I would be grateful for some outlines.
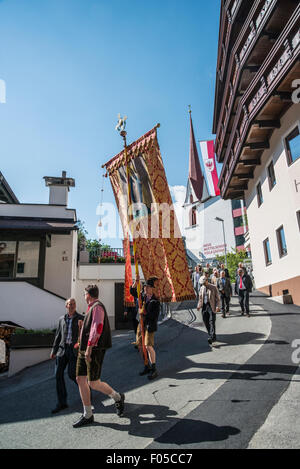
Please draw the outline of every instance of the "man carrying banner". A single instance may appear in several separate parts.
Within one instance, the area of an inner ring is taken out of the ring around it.
[[[149,360],[149,364],[145,365],[144,370],[139,374],[142,376],[147,374],[149,380],[155,379],[158,375],[156,367],[156,354],[154,348],[154,336],[157,329],[157,325],[160,309],[160,303],[155,294],[155,279],[151,278],[146,282],[146,294],[141,314],[145,330],[145,345]],[[142,338],[141,329],[139,326],[137,333],[137,339],[136,341],[142,357],[143,356],[142,347]]]

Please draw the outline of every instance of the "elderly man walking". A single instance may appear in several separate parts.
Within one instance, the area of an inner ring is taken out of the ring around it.
[[[221,309],[222,313],[222,317],[225,318],[227,313],[229,314],[229,311],[230,299],[232,295],[232,288],[230,279],[226,277],[226,273],[223,269],[220,273],[220,277],[217,281],[217,287],[219,291],[221,298],[222,305]]]
[[[202,276],[200,279],[200,283],[199,300],[197,308],[198,311],[202,310],[203,321],[207,330],[209,337],[207,342],[211,345],[217,340],[216,335],[216,313],[220,307],[220,299],[219,295],[218,290],[215,286],[209,283],[206,276]]]
[[[245,312],[248,317],[250,317],[249,299],[249,295],[252,290],[253,286],[251,278],[245,271],[242,267],[238,269],[238,274],[236,277],[235,288],[235,292],[239,297],[239,301],[241,308],[241,313],[243,316]]]
[[[77,349],[74,347],[78,340],[79,328],[84,317],[76,312],[76,303],[75,299],[71,298],[66,301],[66,306],[67,312],[64,316],[60,317],[56,332],[52,350],[50,356],[51,359],[56,359],[56,369],[55,373],[56,379],[56,386],[58,402],[52,413],[54,414],[68,407],[67,402],[67,392],[64,377],[64,373],[67,366],[68,366],[68,376],[77,386],[76,376]]]
[[[222,264],[220,266],[220,272],[223,271],[225,272],[225,277],[230,279],[230,277],[229,270],[224,266],[226,265]]]

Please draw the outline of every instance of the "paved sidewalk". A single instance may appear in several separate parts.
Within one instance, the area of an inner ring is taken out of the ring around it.
[[[298,365],[295,375],[291,377],[290,385],[280,398],[278,402],[272,409],[263,425],[256,433],[252,439],[248,447],[250,449],[300,449],[300,369]],[[298,339],[296,347],[291,348],[291,355],[294,353],[295,364],[300,363],[300,329],[296,329],[294,339]],[[285,306],[284,310],[288,313],[293,314],[298,310],[300,315],[300,308],[293,306]],[[273,300],[268,300],[271,308],[274,307]],[[279,308],[277,304],[276,309]]]
[[[278,402],[273,408],[262,426],[256,433],[252,439],[248,447],[250,449],[300,449],[300,371],[298,367],[297,373],[292,377],[291,383]]]
[[[104,366],[102,379],[109,382],[114,388],[126,393],[126,415],[121,419],[117,417],[111,400],[94,392],[95,424],[88,427],[73,429],[72,424],[80,414],[82,409],[77,387],[66,378],[69,394],[69,408],[53,417],[50,412],[56,402],[54,371],[53,362],[49,361],[29,369],[14,377],[0,381],[0,400],[1,404],[0,421],[0,448],[128,448],[132,449],[177,447],[246,447],[265,422],[269,413],[287,388],[297,368],[294,364],[287,363],[288,341],[279,334],[269,343],[275,320],[280,322],[279,329],[284,325],[286,305],[277,305],[259,296],[252,297],[251,318],[240,316],[236,298],[234,296],[231,316],[224,320],[218,313],[217,320],[218,345],[212,350],[207,343],[207,334],[203,326],[201,314],[196,311],[194,303],[186,303],[183,310],[173,311],[171,319],[160,326],[156,339],[157,359],[159,378],[151,382],[137,374],[142,367],[137,351],[130,344],[133,336],[131,332],[114,332],[113,349],[108,351]],[[291,335],[294,328],[300,325],[299,308],[290,313],[291,327],[286,328]],[[280,365],[272,368],[267,362],[271,360],[270,353],[280,355],[271,359]],[[270,311],[274,309],[277,314],[273,317]],[[267,392],[270,397],[260,393]],[[262,362],[258,359],[262,353]],[[269,379],[273,379],[271,388]]]

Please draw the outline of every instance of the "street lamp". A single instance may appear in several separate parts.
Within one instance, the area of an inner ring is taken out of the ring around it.
[[[224,241],[225,251],[225,260],[226,268],[228,267],[227,264],[227,254],[226,241],[225,236],[224,221],[223,219],[219,217],[215,217],[215,220],[218,221],[222,222],[223,232]]]

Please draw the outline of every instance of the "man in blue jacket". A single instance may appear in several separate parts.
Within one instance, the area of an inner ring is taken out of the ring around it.
[[[50,356],[51,359],[56,359],[56,372],[55,370],[57,395],[58,402],[52,413],[54,414],[68,407],[67,402],[67,392],[64,377],[64,372],[67,366],[68,368],[68,376],[77,386],[76,377],[76,373],[77,351],[76,346],[78,339],[79,329],[84,317],[76,312],[76,300],[70,297],[66,302],[67,313],[59,319],[59,323],[57,328],[53,345]]]

